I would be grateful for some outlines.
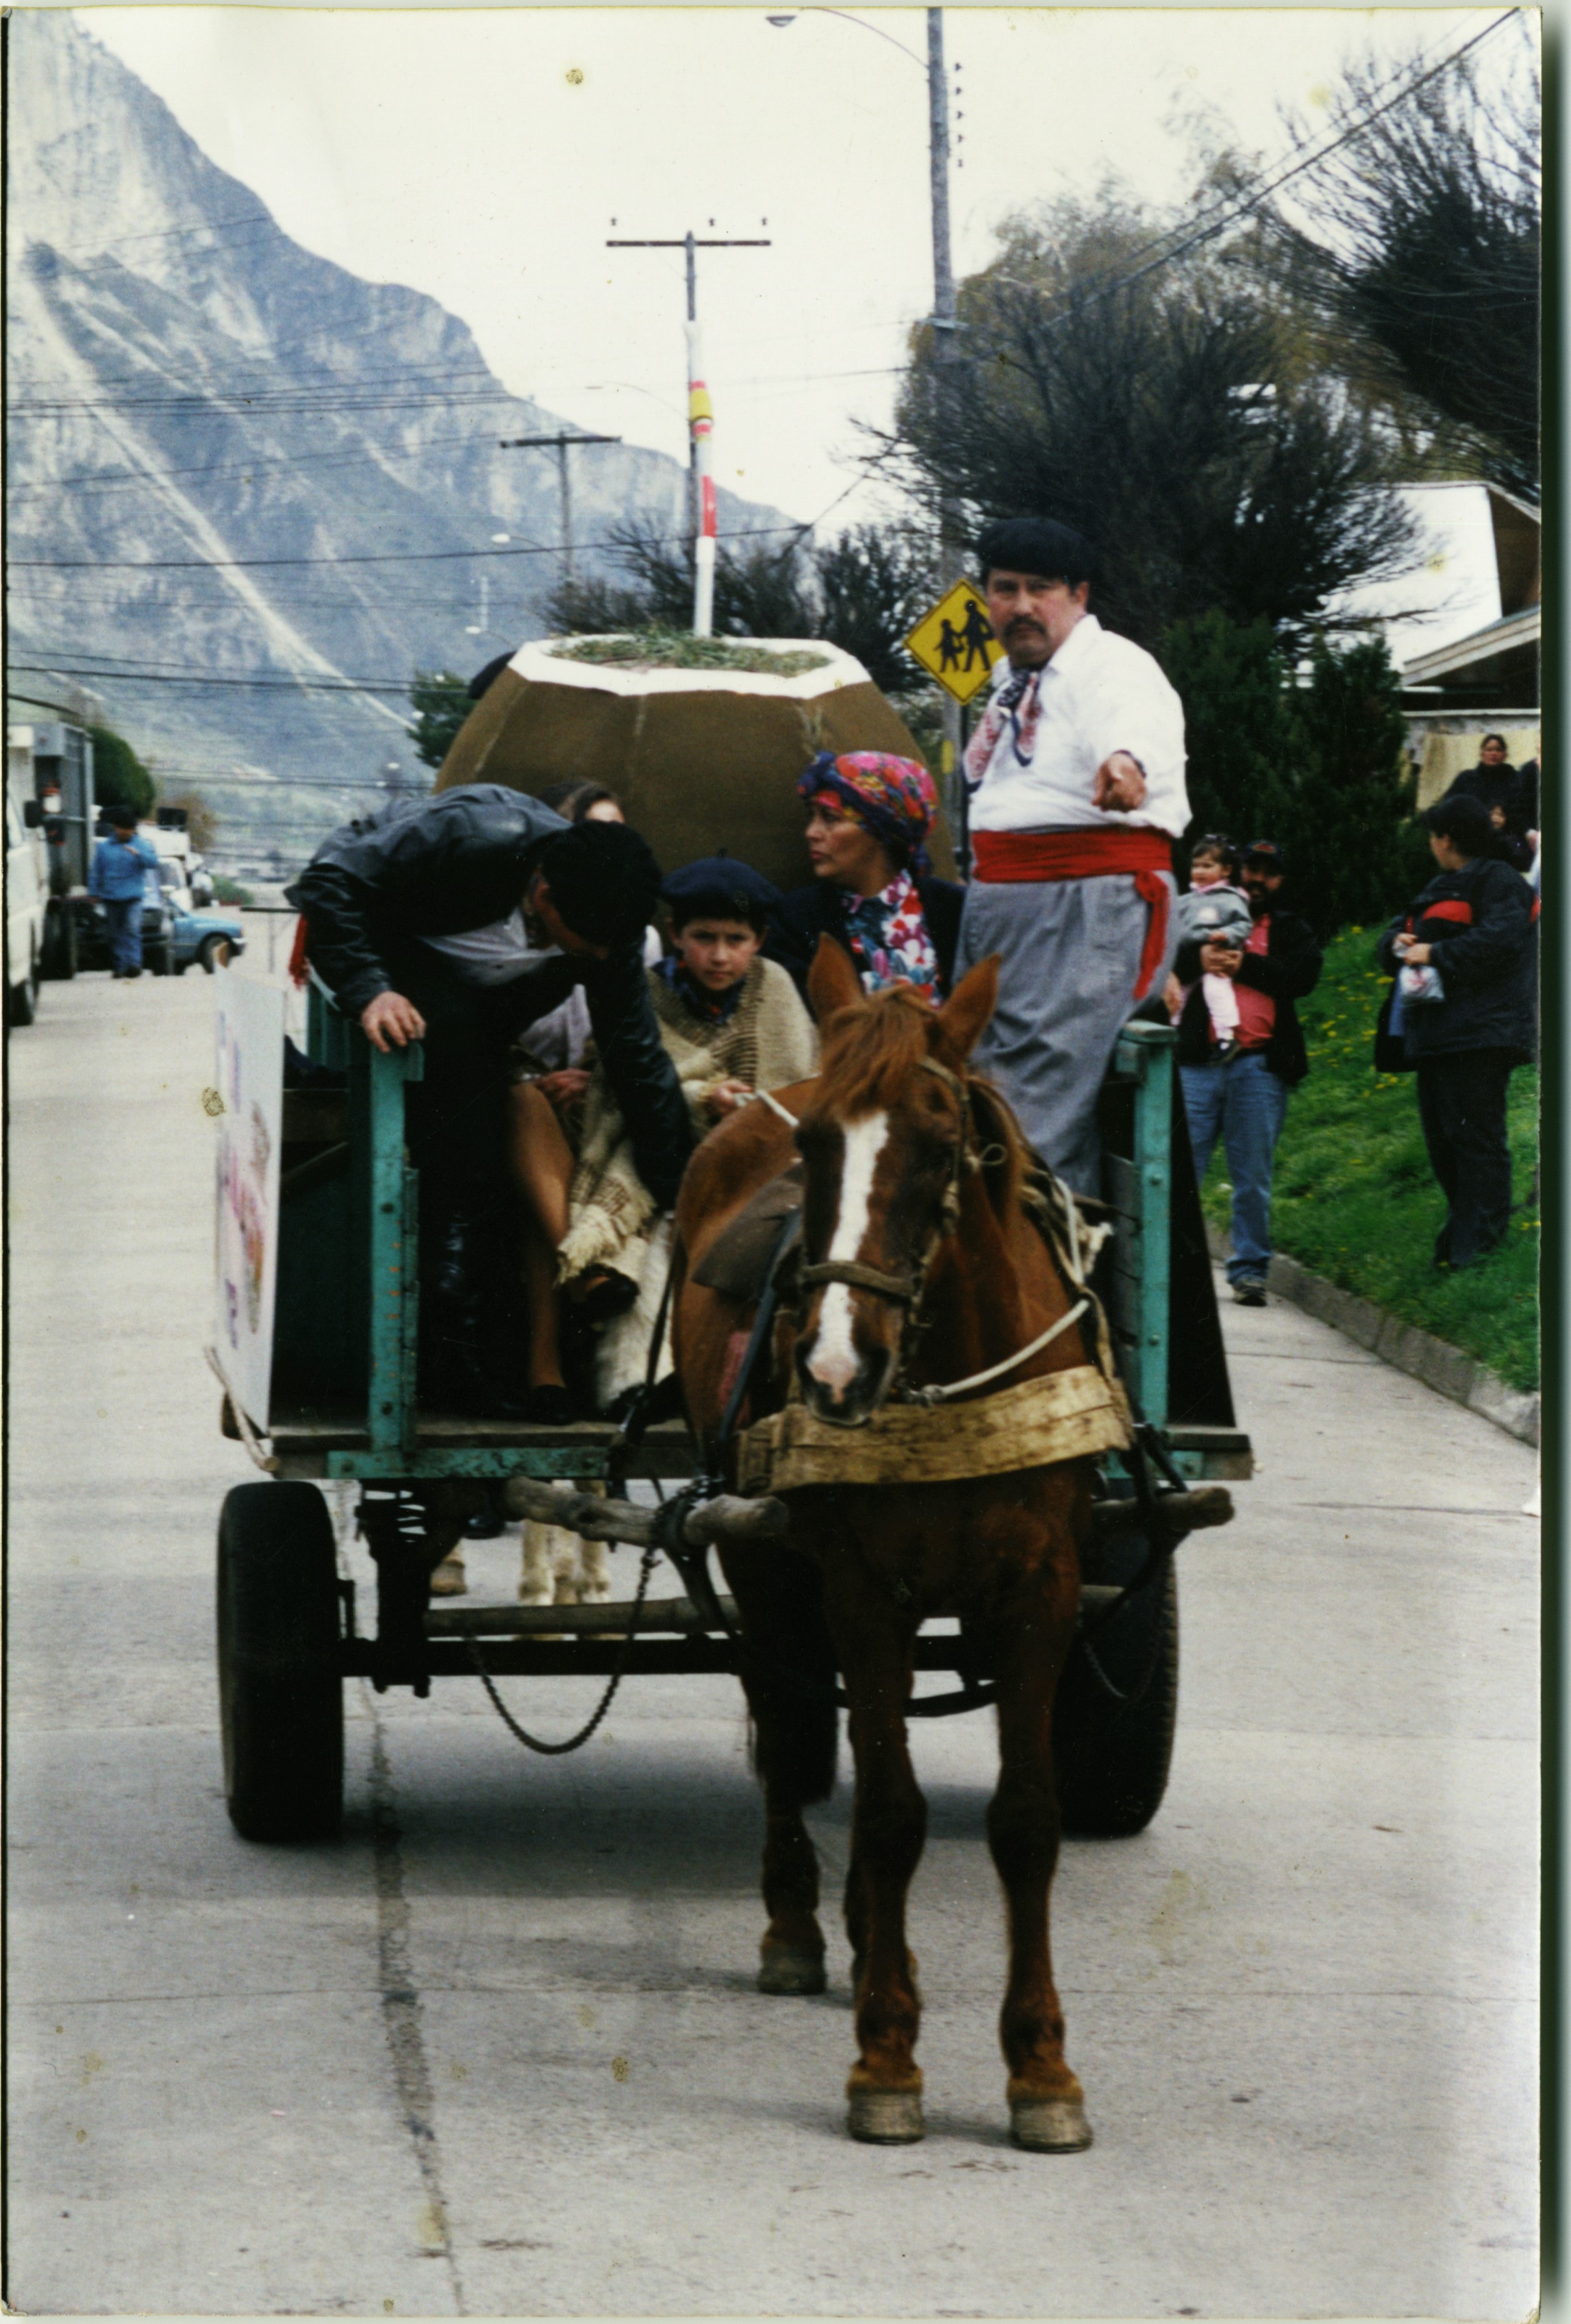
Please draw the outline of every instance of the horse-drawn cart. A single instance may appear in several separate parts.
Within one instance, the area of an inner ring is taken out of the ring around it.
[[[682,1423],[656,1423],[631,1447],[609,1423],[541,1429],[422,1408],[417,1394],[419,1185],[405,1144],[405,1090],[422,1072],[419,1047],[383,1055],[312,986],[307,1048],[315,1079],[283,1087],[284,994],[225,971],[220,979],[218,1081],[208,1102],[219,1123],[219,1312],[213,1362],[223,1382],[225,1433],[242,1439],[268,1480],[230,1491],[218,1525],[217,1638],[226,1797],[236,1828],[254,1840],[329,1837],[340,1820],[345,1680],[427,1691],[434,1679],[735,1672],[738,1652],[729,1600],[714,1596],[703,1565],[707,1544],[729,1526],[767,1530],[769,1504],[679,1505],[675,1518],[624,1511],[622,1537],[648,1542],[639,1601],[580,1607],[428,1603],[431,1516],[503,1484],[513,1514],[556,1515],[541,1484],[603,1480],[624,1495],[636,1480],[687,1484],[696,1453]],[[1173,1038],[1164,1026],[1132,1022],[1119,1042],[1103,1106],[1113,1236],[1097,1269],[1125,1380],[1181,1479],[1246,1478],[1250,1446],[1234,1425],[1186,1141],[1175,1138]],[[1104,1461],[1095,1539],[1084,1557],[1080,1638],[1059,1688],[1054,1736],[1066,1828],[1092,1835],[1138,1831],[1157,1810],[1166,1781],[1177,1703],[1177,1586],[1170,1560],[1151,1543],[1130,1470],[1117,1455]],[[912,1701],[913,1716],[983,1707],[992,1697],[961,1629],[930,1624],[917,1640],[916,1668],[960,1682]],[[370,1621],[343,1572],[324,1482],[347,1487],[377,1569],[377,1603]],[[1224,1494],[1189,1493],[1170,1533],[1222,1518]],[[646,1593],[657,1545],[684,1578],[680,1595]]]

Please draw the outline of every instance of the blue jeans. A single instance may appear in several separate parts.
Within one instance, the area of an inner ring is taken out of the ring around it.
[[[1282,1129],[1289,1093],[1286,1084],[1268,1066],[1261,1050],[1240,1050],[1224,1062],[1179,1067],[1197,1179],[1203,1181],[1219,1135],[1223,1141],[1232,1181],[1231,1236],[1234,1252],[1226,1267],[1229,1282],[1264,1279],[1271,1260],[1270,1214],[1274,1150]]]
[[[133,898],[106,899],[105,904],[113,969],[122,974],[132,969],[141,970],[143,964],[142,935],[143,899],[140,894]]]

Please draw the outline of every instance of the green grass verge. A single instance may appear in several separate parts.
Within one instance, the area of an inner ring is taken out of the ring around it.
[[[1272,1213],[1272,1244],[1321,1276],[1475,1356],[1519,1390],[1539,1386],[1538,1285],[1539,1217],[1533,1183],[1538,1157],[1538,1073],[1523,1066],[1512,1075],[1508,1111],[1516,1211],[1506,1244],[1476,1267],[1456,1275],[1438,1275],[1429,1264],[1445,1204],[1428,1166],[1418,1115],[1413,1075],[1377,1075],[1372,1064],[1374,1026],[1386,983],[1372,964],[1377,932],[1351,928],[1327,945],[1324,973],[1315,993],[1298,1006],[1309,1051],[1311,1072],[1291,1098],[1277,1156]],[[1215,1224],[1226,1226],[1230,1189],[1220,1146],[1204,1188],[1205,1209]]]

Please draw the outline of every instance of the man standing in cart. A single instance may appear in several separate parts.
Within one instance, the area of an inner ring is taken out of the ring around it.
[[[1152,656],[1105,629],[1087,608],[1094,553],[1081,534],[1052,519],[1018,518],[992,525],[977,546],[992,628],[1004,649],[988,707],[966,754],[973,879],[966,894],[955,976],[992,953],[1003,957],[998,1008],[976,1050],[977,1065],[999,1082],[1041,1159],[1079,1193],[1100,1194],[1096,1099],[1121,1028],[1139,1003],[1160,990],[1170,961],[1171,844],[1188,823],[1182,703]]]
[[[426,1072],[410,1116],[427,1219],[436,1218],[434,1274],[426,1286],[436,1371],[430,1392],[462,1410],[510,1412],[486,1370],[484,1325],[494,1265],[486,1223],[504,1203],[509,1047],[514,1036],[583,985],[601,1061],[627,1128],[641,1176],[661,1210],[672,1207],[693,1139],[686,1105],[656,1025],[642,963],[643,936],[659,900],[661,872],[647,842],[622,823],[569,823],[530,797],[498,784],[472,784],[431,796],[411,815],[345,826],[328,837],[286,894],[306,917],[306,958],[378,1050],[424,1042]]]

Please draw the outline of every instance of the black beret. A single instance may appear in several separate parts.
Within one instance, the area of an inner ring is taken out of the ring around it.
[[[1071,526],[1049,518],[1021,517],[995,521],[980,535],[975,548],[984,581],[994,568],[1031,575],[1046,581],[1062,580],[1072,588],[1094,578],[1095,556],[1090,542]]]
[[[757,927],[781,900],[780,891],[765,878],[739,859],[723,853],[682,866],[665,880],[661,894],[679,923],[702,915],[742,918]]]

